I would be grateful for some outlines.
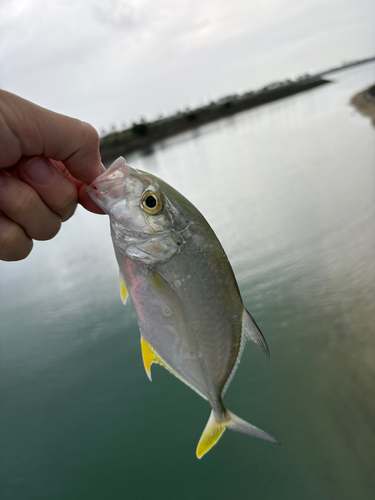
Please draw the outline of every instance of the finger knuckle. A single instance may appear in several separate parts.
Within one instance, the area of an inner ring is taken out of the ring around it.
[[[75,205],[71,207],[70,211],[67,211],[61,219],[62,222],[65,222],[71,218],[75,213],[77,206],[78,205]]]
[[[9,260],[15,261],[22,260],[28,257],[31,252],[33,248],[33,242],[31,239],[27,239],[21,247],[17,248],[17,252],[12,253],[12,258]]]
[[[81,122],[84,129],[85,137],[86,142],[90,144],[93,147],[99,147],[99,141],[100,143],[99,135],[96,129],[90,124],[86,122]]]
[[[37,240],[40,241],[44,241],[49,240],[55,237],[58,233],[61,227],[61,221],[60,217],[56,215],[57,216],[53,216],[49,217],[49,219],[48,223],[45,223],[41,229],[37,234],[33,234],[32,237]]]
[[[0,259],[3,260],[10,261],[21,260],[27,257],[31,251],[33,246],[32,240],[27,237],[20,226],[11,222],[12,221],[6,222],[2,221],[0,228]]]
[[[37,204],[39,200],[37,193],[31,188],[24,186],[17,193],[13,198],[12,203],[12,208],[13,212],[19,216],[23,216],[33,211]]]
[[[66,214],[74,212],[77,202],[78,195],[77,194],[77,190],[74,184],[70,182],[70,184],[65,186],[63,191],[59,193],[58,205],[59,209],[59,213],[63,214],[65,218]]]
[[[9,221],[9,223],[2,223],[0,227],[0,247],[3,249],[7,249],[15,246],[20,238],[22,229],[18,225],[14,224]]]

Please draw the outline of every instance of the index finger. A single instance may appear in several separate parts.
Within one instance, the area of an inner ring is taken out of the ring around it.
[[[53,112],[3,90],[0,90],[0,149],[3,153],[0,157],[0,168],[6,168],[15,165],[22,156],[35,156],[40,155],[63,162],[74,178],[78,179],[85,183],[90,183],[105,170],[101,163],[99,151],[99,136],[95,129],[89,124],[73,118]]]

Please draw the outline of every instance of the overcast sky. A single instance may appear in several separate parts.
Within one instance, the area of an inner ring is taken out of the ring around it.
[[[270,82],[324,69],[341,63],[345,60],[375,55],[375,0],[0,0],[0,86],[46,107],[90,122],[99,129],[126,125],[143,117],[156,118],[160,113],[167,114],[187,106],[195,106],[227,94],[258,88]]]

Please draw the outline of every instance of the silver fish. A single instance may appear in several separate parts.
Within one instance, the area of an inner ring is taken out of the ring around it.
[[[161,364],[210,403],[212,411],[197,447],[197,457],[201,458],[218,440],[226,428],[271,442],[278,443],[270,435],[236,416],[223,406],[222,398],[237,368],[246,342],[250,340],[259,345],[268,359],[269,353],[266,341],[253,319],[244,307],[233,271],[225,253],[215,234],[200,212],[185,198],[168,184],[153,175],[130,167],[123,158],[119,158],[87,188],[89,195],[110,217],[111,232],[116,256],[120,270],[120,291],[124,304],[128,291],[135,308],[141,333],[141,348],[146,371],[151,381],[151,363]]]

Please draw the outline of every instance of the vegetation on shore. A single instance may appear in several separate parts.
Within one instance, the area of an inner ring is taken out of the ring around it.
[[[180,111],[173,115],[148,122],[144,119],[138,123],[133,123],[132,126],[121,131],[114,131],[101,138],[100,148],[103,161],[108,162],[120,155],[125,155],[133,151],[150,147],[154,143],[185,131],[224,117],[268,103],[330,82],[323,75],[375,60],[375,58],[369,58],[358,61],[351,61],[339,67],[335,67],[313,76],[305,75],[294,81],[290,80],[272,83],[256,91],[249,91],[241,95],[237,94],[227,96],[209,104],[192,110],[188,108],[184,111]]]
[[[364,64],[375,61],[375,56],[367,58],[354,60],[350,61],[345,61],[342,65],[331,68],[321,72],[321,75],[325,75],[340,71],[344,69],[347,69],[355,66]]]
[[[231,95],[194,110],[187,109],[183,112],[177,112],[175,115],[148,122],[144,120],[139,123],[133,123],[132,127],[118,132],[113,132],[101,138],[100,147],[103,162],[108,162],[120,155],[125,155],[135,150],[150,147],[153,143],[185,131],[221,118],[276,100],[328,83],[330,81],[317,77],[305,77],[295,82],[291,81],[270,85],[256,92],[248,92],[242,95]]]

